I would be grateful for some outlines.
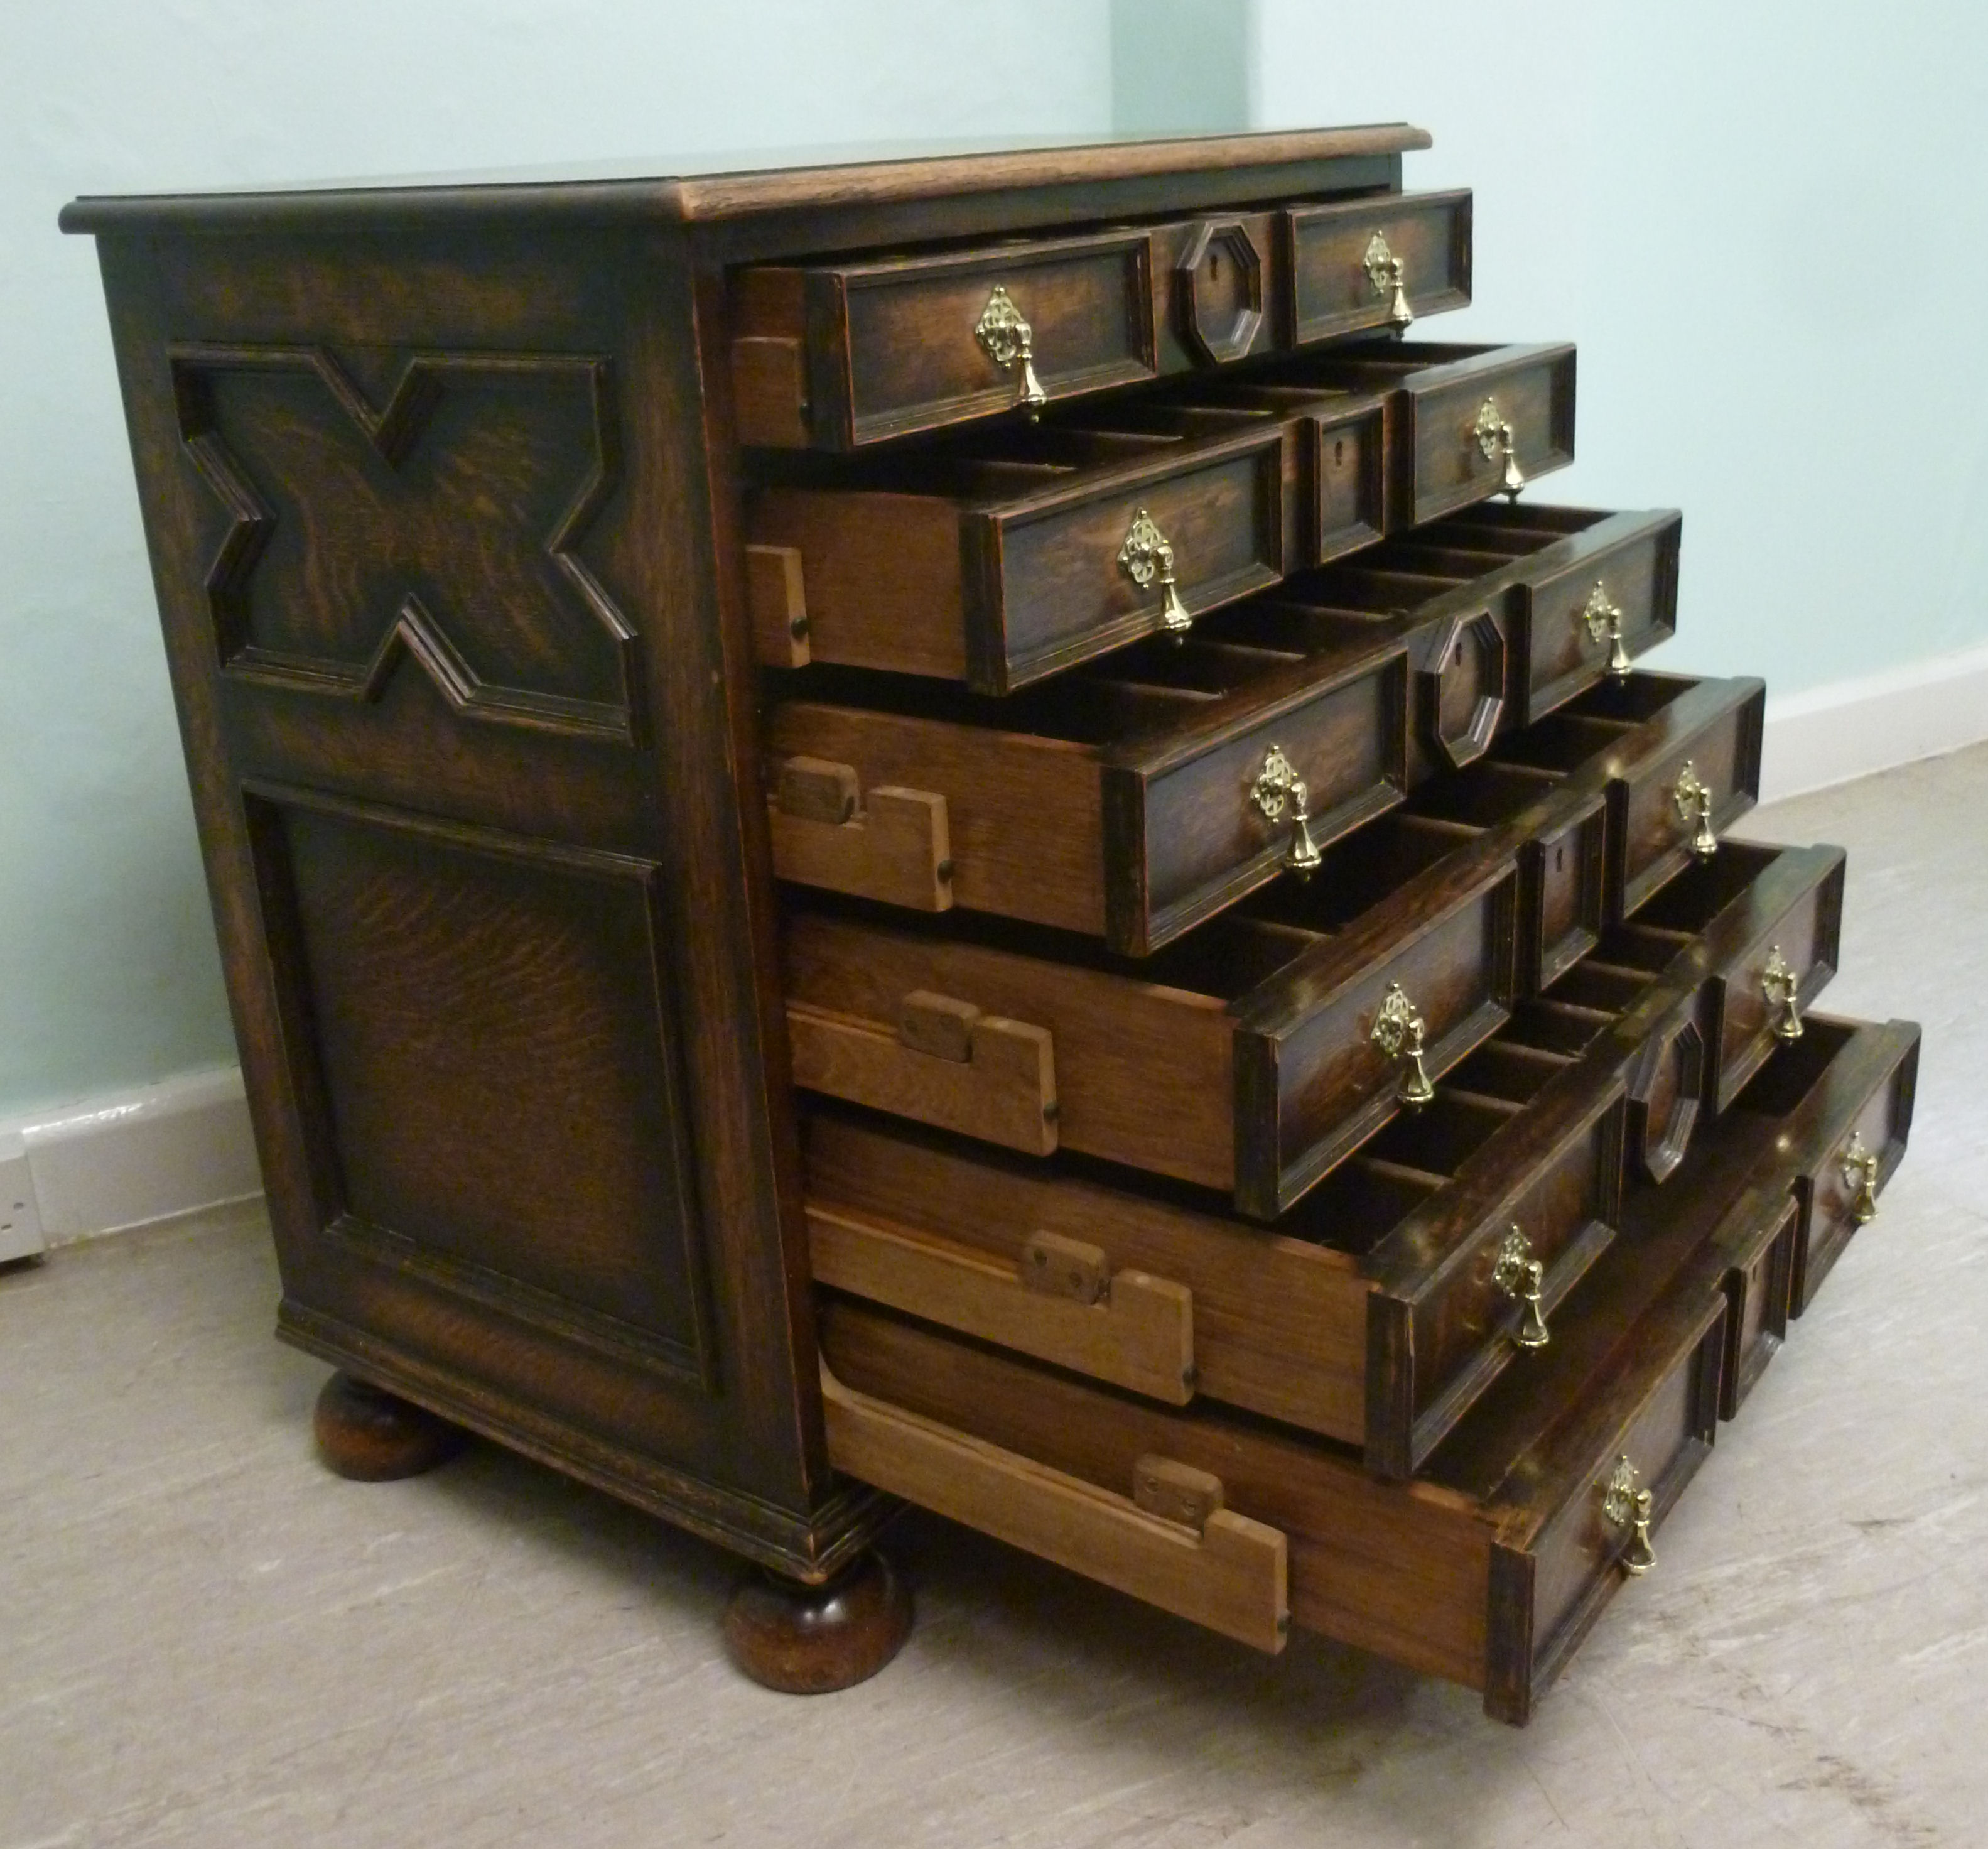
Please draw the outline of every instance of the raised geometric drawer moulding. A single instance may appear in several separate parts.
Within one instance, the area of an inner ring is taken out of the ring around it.
[[[205,577],[221,664],[232,679],[374,703],[406,659],[419,664],[454,709],[467,717],[637,743],[639,645],[632,627],[579,550],[620,479],[620,462],[607,361],[589,356],[426,352],[408,355],[378,409],[340,359],[323,347],[178,345],[171,350],[181,437],[201,481],[230,517]]]

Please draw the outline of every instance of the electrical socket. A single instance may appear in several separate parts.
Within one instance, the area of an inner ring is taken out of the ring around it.
[[[0,1136],[0,1263],[40,1254],[45,1248],[43,1231],[28,1157],[19,1136]]]

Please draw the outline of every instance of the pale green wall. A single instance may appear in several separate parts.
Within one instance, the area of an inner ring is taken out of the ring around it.
[[[1258,126],[1405,117],[1432,130],[1435,148],[1406,158],[1409,185],[1476,188],[1476,302],[1428,327],[1431,338],[1574,339],[1579,344],[1578,462],[1539,492],[1595,506],[1680,506],[1685,511],[1679,632],[1662,665],[1765,676],[1775,698],[1988,642],[1988,344],[1979,337],[1988,262],[1988,8],[1963,5],[1820,6],[1782,0],[1672,0],[1660,8],[1577,0],[1499,6],[1472,0],[1399,0],[1379,8],[1259,0],[1253,10],[1253,114]]]
[[[247,0],[73,0],[46,7],[16,0],[0,10],[0,1115],[233,1058],[139,525],[92,245],[56,234],[56,210],[73,194],[455,168],[806,142],[997,134],[1084,134],[1108,130],[1111,110],[1108,0],[1004,0],[998,10],[904,0],[734,0],[722,7],[630,0],[343,0],[336,7],[248,4]]]

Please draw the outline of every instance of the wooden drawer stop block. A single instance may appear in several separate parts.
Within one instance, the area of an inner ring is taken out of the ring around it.
[[[1031,1153],[1047,1155],[1058,1147],[1057,1108],[1052,1037],[1046,1028],[987,1014],[951,998],[915,992],[904,998],[895,1034],[866,1019],[790,1001],[786,1007],[795,1082],[799,1085]]]
[[[951,909],[952,865],[945,798],[936,794],[888,785],[874,786],[864,798],[853,767],[815,758],[794,756],[780,761],[769,805],[773,860],[777,878],[928,912]]]
[[[822,1283],[1169,1404],[1185,1404],[1195,1387],[1192,1295],[1186,1286],[1132,1269],[1110,1272],[1104,1253],[1095,1246],[1043,1231],[1031,1236],[1012,1268],[969,1246],[826,1205],[813,1205],[808,1215],[813,1276]]]
[[[1286,1539],[1283,1532],[1219,1506],[1220,1484],[1213,1478],[1215,1502],[1197,1528],[1176,1485],[1165,1514],[1151,1513],[1134,1500],[847,1387],[823,1364],[821,1384],[830,1462],[838,1470],[1191,1620],[1273,1654],[1283,1649],[1289,1627]],[[1154,1476],[1163,1460],[1142,1458],[1138,1475]]]

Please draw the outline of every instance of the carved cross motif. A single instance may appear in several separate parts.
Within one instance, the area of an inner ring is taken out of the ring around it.
[[[619,478],[619,456],[606,361],[582,355],[414,354],[377,408],[336,357],[322,348],[184,347],[172,352],[182,441],[197,472],[229,517],[206,581],[224,670],[234,679],[364,701],[378,700],[403,661],[418,662],[454,709],[468,716],[621,739],[634,737],[637,647],[632,628],[578,550]]]

